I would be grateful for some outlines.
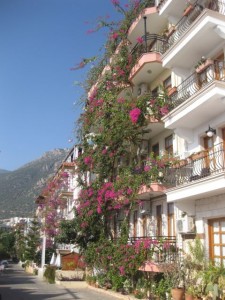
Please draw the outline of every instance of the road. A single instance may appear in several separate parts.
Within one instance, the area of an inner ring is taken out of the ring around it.
[[[118,300],[118,298],[111,295],[94,290],[90,288],[84,288],[80,287],[79,289],[71,288],[66,288],[59,285],[53,284],[49,284],[40,279],[36,276],[25,273],[23,269],[19,265],[13,264],[3,271],[5,272],[0,274],[0,300],[72,300],[76,299],[85,300]]]

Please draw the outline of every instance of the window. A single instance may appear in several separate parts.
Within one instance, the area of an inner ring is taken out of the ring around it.
[[[158,155],[159,157],[159,143],[158,143],[152,146],[152,151],[154,154],[155,159]]]
[[[171,135],[165,138],[165,149],[167,154],[173,154],[173,135]]]
[[[171,87],[171,76],[170,76],[163,81],[163,86],[165,90],[166,88],[167,92]]]
[[[152,96],[153,98],[158,96],[159,92],[159,87],[157,87],[151,91]]]
[[[211,220],[209,222],[209,240],[210,246],[209,244],[210,252],[210,257],[214,263],[217,263],[225,265],[225,218],[219,218],[221,219],[217,219]]]

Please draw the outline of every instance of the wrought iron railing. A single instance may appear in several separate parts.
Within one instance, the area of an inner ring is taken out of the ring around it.
[[[168,40],[168,45],[171,46],[177,41],[179,40],[181,36],[185,33],[190,26],[201,13],[203,9],[203,7],[196,3],[194,7],[187,16],[183,16],[179,22],[175,25],[176,30],[170,36]]]
[[[178,90],[172,95],[171,96],[172,108],[170,109],[173,109],[178,106],[200,90],[214,80],[225,81],[225,62],[223,61],[216,61],[212,64],[205,68],[203,72],[199,73],[194,72],[193,74],[186,79],[176,88]]]
[[[225,171],[225,152],[224,143],[220,143],[211,148],[195,154],[197,157],[193,155],[186,160],[186,164],[182,166],[176,165],[169,167],[165,168],[165,172],[163,180],[164,184],[165,183],[170,187],[176,187],[185,184],[194,182],[203,178],[221,173]]]
[[[74,249],[74,245],[72,244],[57,243],[56,245],[56,249],[61,250],[69,250],[70,251]]]
[[[167,48],[164,48],[164,53],[175,43],[179,40],[182,35],[186,32],[191,25],[197,18],[200,15],[204,8],[207,8],[211,10],[220,12],[221,14],[225,14],[225,4],[223,1],[215,0],[211,0],[208,4],[208,5],[204,7],[198,3],[198,1],[197,0],[194,6],[193,4],[193,8],[187,15],[183,16],[175,26],[176,30],[171,34],[168,40],[168,44],[166,44]]]
[[[164,53],[167,48],[168,48],[167,44],[168,42],[166,38],[160,35],[154,34],[149,34],[142,36],[143,42],[144,43],[137,43],[131,51],[131,54],[135,56],[138,59],[142,54],[151,52],[160,53],[160,54]]]
[[[143,236],[141,237],[129,237],[128,243],[133,244],[137,242],[143,242],[143,243],[147,242],[149,246],[148,245],[148,249],[150,252],[154,246],[154,251],[151,256],[151,260],[157,263],[174,262],[176,259],[179,251],[178,250],[177,246],[176,237],[172,236]],[[148,257],[148,253],[146,253],[147,255]]]

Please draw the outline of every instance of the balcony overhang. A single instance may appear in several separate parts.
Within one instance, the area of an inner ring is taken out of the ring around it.
[[[146,139],[151,139],[155,136],[159,134],[163,131],[165,130],[164,123],[158,120],[151,116],[150,116],[147,118],[148,124],[145,128],[146,132],[143,134],[143,138]]]
[[[159,14],[160,16],[168,18],[170,20],[175,24],[182,14],[185,8],[186,4],[186,3],[179,0],[164,0],[158,7]]]
[[[143,11],[138,17],[132,24],[128,32],[128,38],[131,43],[134,44],[137,42],[137,37],[145,34],[144,29],[144,21],[143,17],[145,16],[147,17],[146,22],[147,22],[146,26],[149,33],[158,33],[162,32],[165,27],[167,23],[167,21],[165,17],[159,16],[158,11],[156,7],[150,7],[143,10]]]
[[[177,107],[164,117],[162,119],[166,128],[171,129],[181,128],[193,129],[199,126],[205,122],[205,120],[209,120],[214,118],[224,112],[225,108],[224,98],[225,96],[225,82],[215,80],[210,83],[201,89],[199,91]]]
[[[130,73],[129,80],[134,84],[139,84],[146,81],[150,82],[160,74],[163,70],[162,65],[161,54],[154,52],[150,52],[142,55],[136,64],[132,69]]]
[[[138,194],[138,199],[143,200],[149,200],[151,196],[152,197],[163,195],[165,194],[166,188],[162,183],[154,182],[149,186],[147,186],[145,185],[140,188]]]
[[[188,184],[174,188],[169,189],[165,192],[167,196],[167,202],[190,201],[221,194],[225,192],[225,172],[223,171],[218,174],[200,179],[192,182]]]
[[[190,66],[194,66],[197,62],[202,56],[206,56],[210,53],[217,51],[217,48],[220,49],[222,44],[224,44],[224,39],[221,34],[222,28],[225,28],[225,16],[218,12],[207,9],[205,9],[190,26],[187,30],[165,53],[162,57],[163,67],[169,68],[173,68],[190,69]]]

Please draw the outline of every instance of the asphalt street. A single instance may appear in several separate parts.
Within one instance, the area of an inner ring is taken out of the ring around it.
[[[12,264],[0,274],[0,300],[65,300],[71,300],[75,299],[86,300],[114,300],[118,298],[111,295],[105,294],[96,290],[82,287],[78,288],[67,288],[60,285],[54,284],[49,284],[46,282],[33,275],[25,273],[21,266],[16,264]]]

